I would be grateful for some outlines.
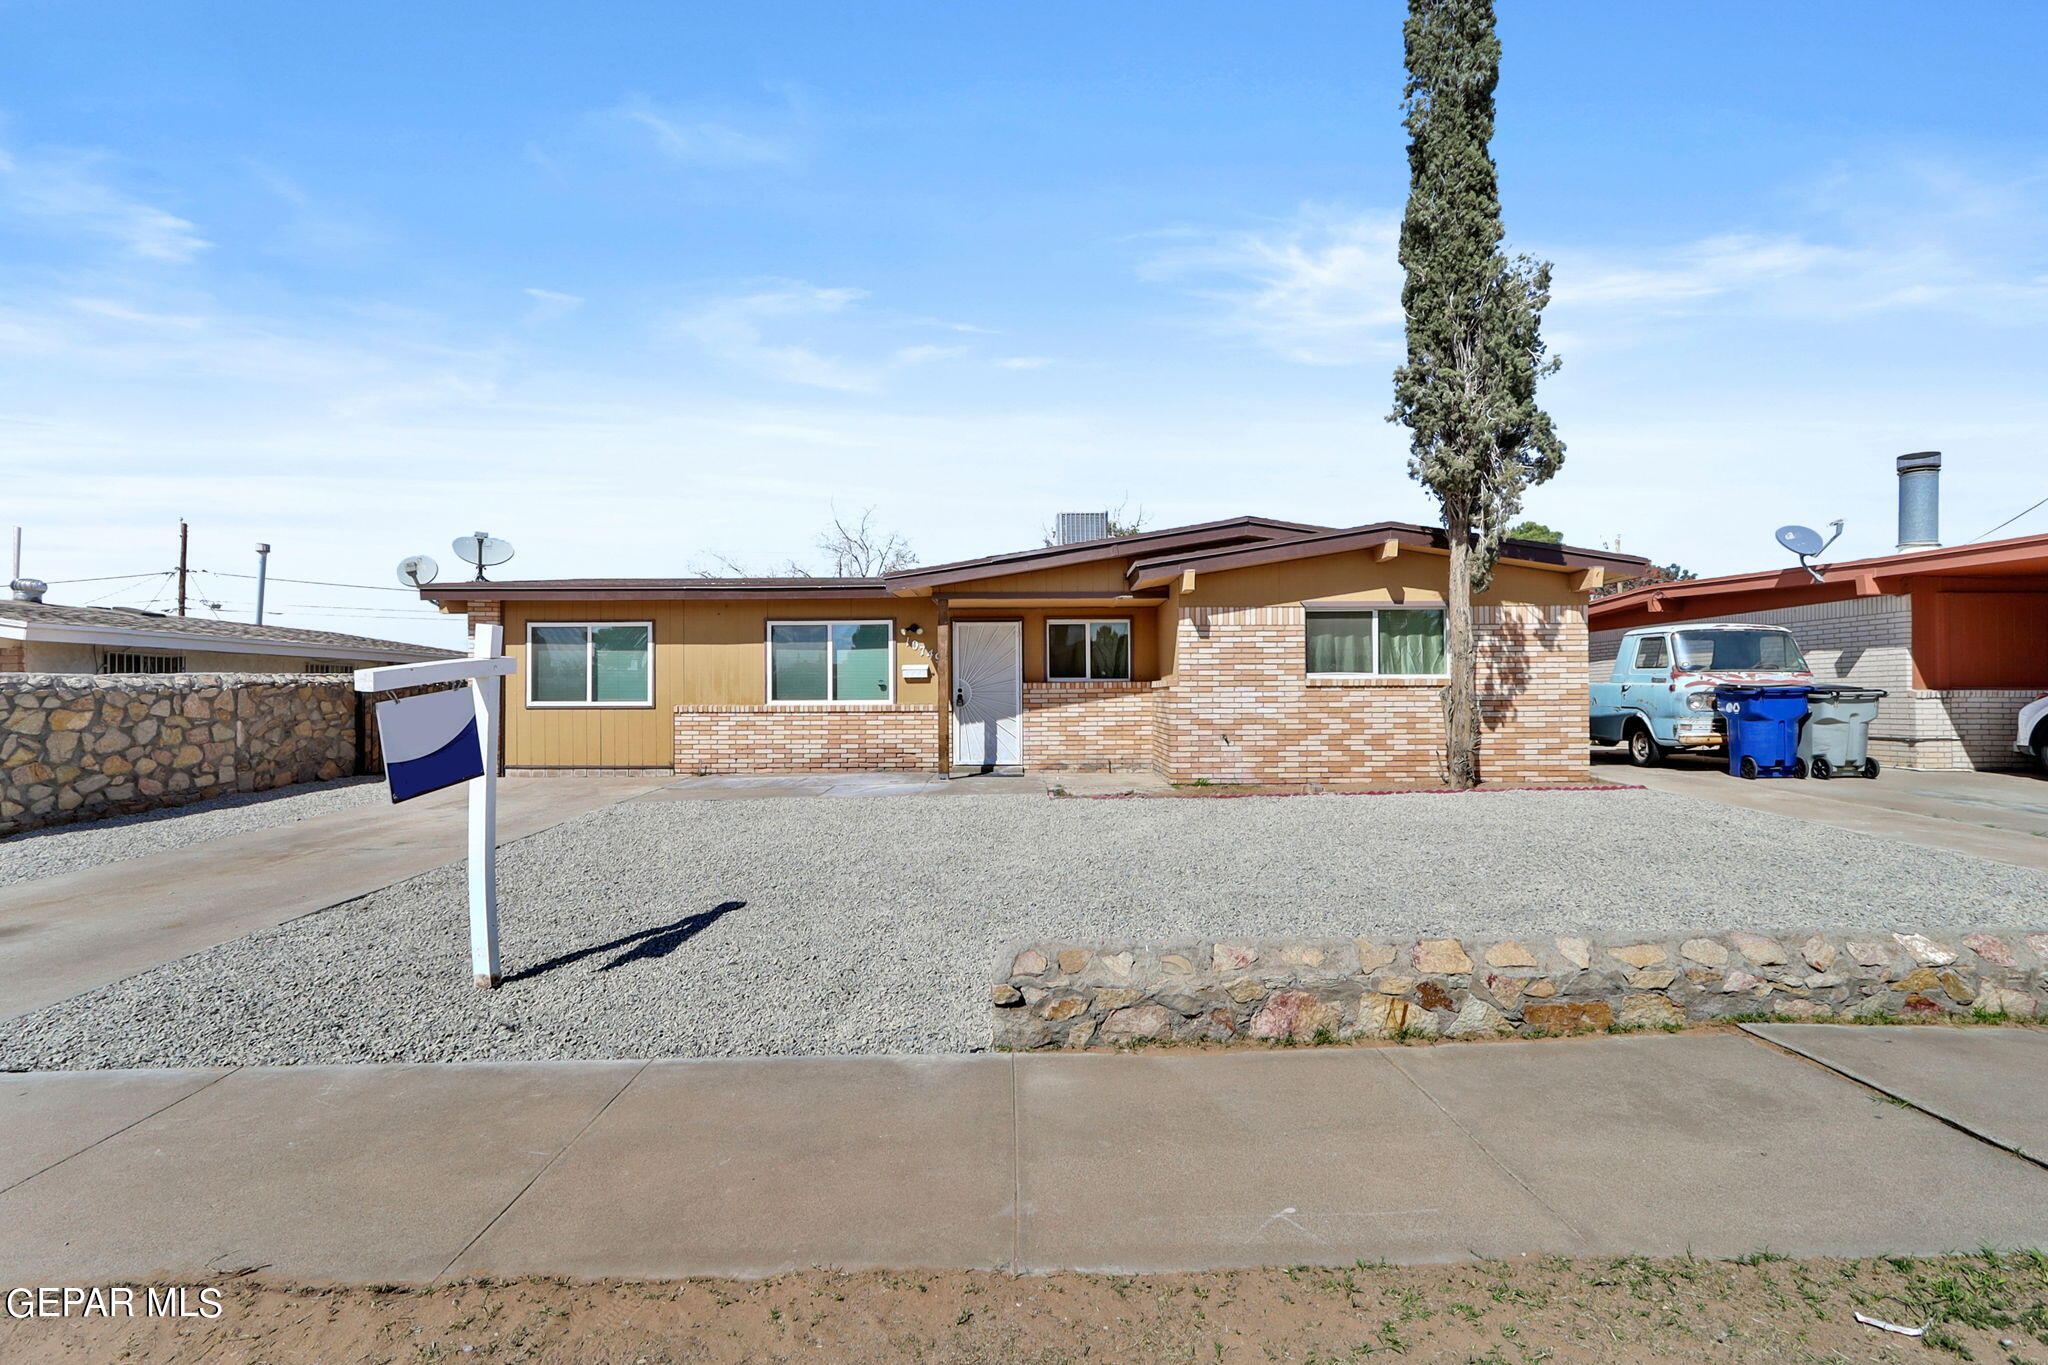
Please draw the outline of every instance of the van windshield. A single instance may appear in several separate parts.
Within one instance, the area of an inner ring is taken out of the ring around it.
[[[1757,629],[1678,632],[1675,637],[1675,663],[1678,668],[1690,671],[1807,671],[1807,666],[1793,636],[1782,630]]]

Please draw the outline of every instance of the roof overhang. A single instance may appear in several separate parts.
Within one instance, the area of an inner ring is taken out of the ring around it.
[[[1161,586],[1190,573],[1200,574],[1330,554],[1372,551],[1385,560],[1407,549],[1448,555],[1449,543],[1444,529],[1405,523],[1380,523],[1253,546],[1226,547],[1138,561],[1128,574],[1134,587]],[[1502,544],[1501,563],[1568,572],[1596,570],[1618,579],[1633,576],[1649,567],[1646,558],[1540,542],[1512,540]]]
[[[187,632],[64,623],[27,622],[16,619],[0,619],[0,639],[16,639],[28,642],[83,644],[177,652],[202,651],[233,654],[288,655],[362,662],[435,660],[449,657],[450,651],[426,647],[369,648],[287,640],[261,640],[208,636]]]
[[[1937,548],[1814,567],[1822,574],[1819,582],[1799,566],[1703,579],[1647,584],[1598,600],[1592,607],[1592,620],[1640,611],[1660,613],[1677,606],[1750,593],[1838,591],[1864,598],[1903,591],[1908,580],[2005,576],[2048,576],[2048,534],[1980,544]]]
[[[1331,528],[1258,517],[1244,517],[1109,538],[900,571],[886,576],[888,591],[899,596],[918,596],[947,585],[1083,564],[1223,546],[1282,542],[1327,531]]]

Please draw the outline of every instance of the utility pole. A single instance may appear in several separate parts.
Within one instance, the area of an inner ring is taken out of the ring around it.
[[[15,526],[13,530],[12,579],[19,579],[21,575],[23,527]]]
[[[259,543],[256,547],[258,558],[258,573],[256,577],[255,624],[260,625],[264,623],[265,592],[267,577],[267,557],[271,547],[268,543]]]
[[[187,615],[188,542],[189,536],[189,529],[184,519],[179,520],[179,553],[177,575],[177,600],[176,613],[180,618]]]

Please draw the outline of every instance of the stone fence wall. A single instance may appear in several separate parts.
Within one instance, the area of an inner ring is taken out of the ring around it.
[[[235,674],[127,675],[16,674],[0,677],[0,836],[25,829],[378,770],[374,734],[359,735],[357,696],[349,675]]]
[[[1570,937],[1480,943],[1447,939],[1395,943],[1365,939],[1128,946],[1036,943],[1006,952],[992,990],[995,1046],[1016,1050],[1141,1042],[1328,1041],[1367,1037],[1480,1036],[1671,1026],[1742,1016],[1775,1015],[1810,1020],[1986,1014],[2034,1018],[2048,989],[2048,933],[1974,933],[1942,937],[1888,932],[1773,935],[1745,932],[1606,942]]]

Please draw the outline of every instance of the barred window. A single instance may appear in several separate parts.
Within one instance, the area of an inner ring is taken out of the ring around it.
[[[179,673],[187,671],[185,657],[181,655],[109,650],[101,652],[98,670],[99,674],[156,674]]]

